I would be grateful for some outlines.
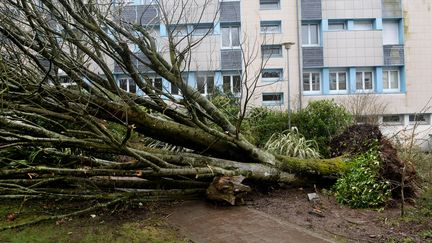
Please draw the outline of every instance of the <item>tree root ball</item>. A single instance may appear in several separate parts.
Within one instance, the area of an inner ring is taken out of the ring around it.
[[[389,140],[385,139],[377,125],[365,124],[358,124],[349,127],[340,135],[332,139],[330,144],[331,148],[331,156],[338,156],[345,155],[354,156],[366,152],[374,146],[378,146],[382,163],[380,174],[382,178],[391,182],[392,186],[392,194],[394,198],[400,198],[401,194],[401,185],[404,167],[405,169],[404,184],[405,182],[404,193],[406,198],[414,198],[418,196],[419,188],[419,179],[414,165],[407,161],[400,159],[396,150]]]

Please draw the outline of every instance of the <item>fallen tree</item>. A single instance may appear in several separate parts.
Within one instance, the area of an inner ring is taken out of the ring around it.
[[[302,183],[315,177],[329,176],[335,177],[350,167],[343,157],[307,160],[274,155],[251,144],[242,133],[240,125],[246,110],[241,111],[237,122],[232,122],[205,96],[189,84],[184,76],[194,55],[194,49],[205,39],[206,35],[197,37],[191,32],[179,37],[177,26],[185,22],[181,16],[196,17],[194,21],[199,23],[208,6],[217,6],[218,2],[207,1],[188,10],[177,1],[166,1],[145,7],[149,9],[157,8],[160,20],[167,28],[167,36],[162,38],[167,45],[161,49],[155,41],[153,20],[143,24],[142,17],[129,22],[117,14],[122,6],[92,1],[40,0],[36,1],[6,0],[0,4],[0,34],[2,39],[0,71],[0,199],[54,198],[73,199],[101,199],[116,202],[135,198],[141,200],[157,200],[203,194],[214,178],[242,176],[249,180],[260,182]],[[184,151],[169,152],[161,147],[151,148],[144,143],[131,143],[136,134],[166,144],[188,148]],[[128,87],[133,83],[143,95],[136,95],[121,88],[112,74],[114,62],[129,81]],[[156,85],[151,77],[156,74],[181,91],[181,95],[173,95],[164,88]],[[245,82],[243,94],[251,92]],[[146,67],[151,73],[142,73],[141,67]]]

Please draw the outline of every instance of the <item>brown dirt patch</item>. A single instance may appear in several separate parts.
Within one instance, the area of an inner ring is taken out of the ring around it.
[[[432,239],[425,237],[425,232],[432,231],[432,220],[430,217],[423,220],[406,218],[401,220],[400,215],[400,211],[397,207],[378,210],[366,209],[352,209],[346,206],[338,204],[332,196],[325,193],[319,192],[319,202],[310,202],[307,198],[307,193],[316,192],[313,188],[304,189],[292,188],[285,189],[277,189],[265,195],[257,193],[249,197],[247,202],[248,206],[308,229],[322,234],[341,242],[431,242]]]

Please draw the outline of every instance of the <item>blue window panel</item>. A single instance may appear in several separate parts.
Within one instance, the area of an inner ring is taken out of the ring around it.
[[[167,35],[167,29],[165,24],[160,24],[159,29],[160,27],[160,36],[162,37],[166,37]]]
[[[400,69],[400,92],[402,93],[406,93],[406,75],[405,66],[401,66]]]
[[[347,23],[347,30],[353,30],[354,28],[354,21],[352,20],[348,20]]]
[[[327,19],[323,19],[321,23],[321,27],[323,32],[326,31],[328,31],[328,20]]]
[[[350,93],[356,93],[356,68],[352,67],[350,68],[349,69],[349,87]]]
[[[381,67],[376,67],[375,70],[375,82],[376,92],[379,93],[383,93],[383,68]]]
[[[378,30],[382,30],[383,28],[383,22],[382,18],[376,18],[374,22],[374,29]]]
[[[170,92],[170,88],[171,86],[169,81],[163,78],[162,79],[162,88],[164,92],[168,92],[168,93]]]
[[[195,87],[196,89],[196,72],[189,72],[187,76],[187,85],[191,87]]]
[[[399,44],[404,44],[405,40],[404,39],[404,21],[402,18],[399,22]]]
[[[220,35],[221,31],[220,23],[218,22],[216,23],[214,23],[213,32],[214,35]]]
[[[215,83],[215,87],[216,87],[221,90],[222,90],[223,82],[222,73],[220,71],[216,71],[214,74]]]
[[[322,72],[322,87],[323,93],[324,95],[328,95],[330,92],[330,83],[329,70],[328,68],[324,68]]]

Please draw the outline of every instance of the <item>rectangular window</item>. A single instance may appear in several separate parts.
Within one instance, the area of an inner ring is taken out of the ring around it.
[[[162,78],[155,78],[153,79],[152,80],[152,84],[155,89],[159,91],[162,91],[163,87],[163,85]]]
[[[319,45],[319,25],[317,24],[303,24],[302,27],[302,42],[303,46],[315,46]]]
[[[346,24],[343,22],[329,22],[328,25],[328,29],[329,31],[333,31],[346,30]]]
[[[382,117],[382,120],[383,124],[388,125],[403,125],[403,116],[401,115],[386,115]]]
[[[383,24],[383,35],[382,33],[383,39],[383,44],[386,45],[394,45],[399,44],[399,23],[396,21],[384,21]]]
[[[226,93],[239,94],[241,90],[241,79],[240,75],[224,75],[223,78],[223,92]]]
[[[283,93],[281,92],[277,93],[263,93],[262,95],[262,99],[263,105],[282,105],[283,103]]]
[[[171,94],[175,95],[179,95],[180,94],[180,90],[179,89],[175,84],[171,83]]]
[[[281,33],[281,21],[261,21],[260,24],[260,29],[261,33]]]
[[[356,72],[356,90],[361,92],[368,91],[372,91],[373,89],[373,72],[371,71],[359,71],[361,72]]]
[[[280,45],[262,45],[261,48],[262,52],[262,56],[265,57],[282,57],[282,46]]]
[[[212,76],[198,76],[197,79],[197,89],[201,94],[205,95],[209,95],[213,93],[214,91],[214,77]]]
[[[400,81],[399,76],[399,71],[397,70],[384,70],[383,73],[383,89],[386,91],[399,91],[399,85]]]
[[[236,48],[240,47],[240,27],[238,26],[230,26],[226,27],[221,27],[222,48]]]
[[[373,22],[370,20],[356,20],[354,21],[353,30],[372,30],[373,28]]]
[[[337,93],[341,92],[342,93],[346,93],[347,91],[347,73],[343,71],[341,72],[338,71],[334,72],[330,72],[330,92],[333,93]]]
[[[188,33],[188,29],[187,25],[170,25],[168,31],[170,31],[174,37],[186,36],[189,32]]]
[[[195,35],[203,36],[205,35],[209,35],[213,34],[213,24],[199,24],[194,26],[193,25],[192,34]]]
[[[136,93],[137,89],[136,83],[131,79],[129,78],[121,78],[123,79],[119,79],[119,87],[127,92],[134,93]]]
[[[409,122],[412,126],[414,124],[423,125],[429,125],[430,123],[430,114],[412,114],[410,115],[409,116]]]
[[[283,79],[283,70],[281,69],[264,69],[261,74],[262,80],[263,81],[268,82],[272,82],[279,81]]]
[[[307,93],[319,93],[320,89],[321,91],[320,78],[320,72],[304,72],[303,75],[303,91]]]
[[[279,9],[280,7],[280,0],[260,0],[260,9],[263,10]]]

